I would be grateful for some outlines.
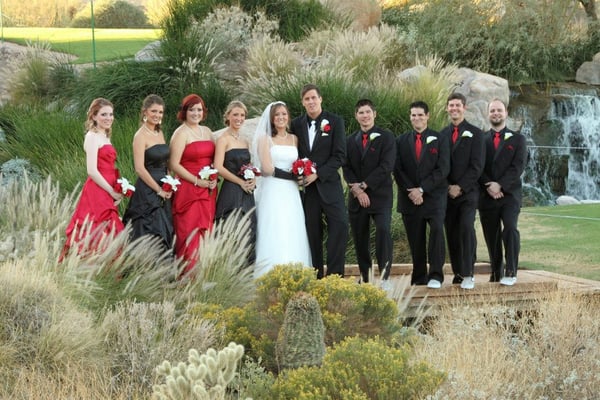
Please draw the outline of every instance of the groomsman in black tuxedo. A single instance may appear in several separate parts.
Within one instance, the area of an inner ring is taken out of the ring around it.
[[[373,219],[375,226],[375,253],[383,288],[387,285],[392,262],[393,246],[391,232],[391,213],[393,201],[392,173],[396,157],[395,140],[392,133],[375,125],[376,111],[375,107],[371,100],[363,99],[358,101],[355,107],[355,117],[361,127],[347,139],[346,147],[347,161],[343,167],[344,177],[349,186],[348,207],[350,223],[362,282],[369,282],[369,270],[372,265],[370,249],[370,220]]]
[[[323,243],[324,235],[323,214],[327,228],[327,275],[336,274],[343,276],[345,267],[345,254],[348,237],[348,220],[339,170],[345,162],[346,152],[346,136],[343,118],[322,109],[322,98],[319,88],[313,84],[306,84],[301,91],[301,99],[306,113],[294,119],[291,124],[291,130],[298,138],[298,146],[299,158],[309,158],[316,166],[316,172],[306,177],[303,182],[305,186],[303,200],[306,225],[313,266],[317,271],[317,277],[322,278],[324,274],[323,255]]]
[[[449,140],[450,150],[450,170],[448,178],[448,196],[445,221],[446,236],[452,269],[454,274],[453,284],[461,284],[462,289],[474,289],[474,267],[476,248],[476,235],[474,226],[479,197],[479,184],[478,180],[482,173],[484,157],[483,146],[483,134],[481,130],[465,120],[466,98],[462,93],[452,93],[447,100],[447,110],[451,123],[439,133]]]
[[[520,248],[520,236],[517,226],[518,218],[522,201],[522,187],[521,176],[524,170],[527,158],[526,138],[521,134],[510,130],[506,127],[507,111],[506,104],[497,98],[489,103],[488,110],[491,129],[484,134],[485,158],[484,169],[479,181],[482,189],[480,197],[479,210],[482,227],[489,254],[492,271],[490,281],[510,286],[514,285],[516,281]],[[504,245],[506,265],[503,264],[503,245]]]
[[[428,128],[429,110],[428,105],[421,100],[410,104],[410,119],[413,130],[396,138],[397,150],[394,177],[398,186],[398,211],[401,212],[411,252],[413,267],[411,281],[412,285],[426,285],[433,289],[440,289],[444,278],[443,267],[445,260],[444,221],[447,199],[447,177],[450,166],[449,146],[446,137]],[[429,239],[427,244],[426,229],[429,224]],[[427,266],[428,259],[430,268],[428,273]]]

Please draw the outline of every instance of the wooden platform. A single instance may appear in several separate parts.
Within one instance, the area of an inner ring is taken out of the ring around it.
[[[441,289],[430,289],[425,286],[410,286],[410,277],[412,266],[407,264],[397,264],[392,266],[390,277],[393,289],[388,292],[391,297],[398,301],[405,301],[408,309],[416,309],[420,307],[434,308],[440,305],[449,305],[454,303],[467,301],[477,303],[487,303],[500,302],[506,304],[514,303],[522,307],[534,300],[538,300],[557,290],[567,290],[577,294],[596,296],[600,295],[600,281],[578,278],[540,270],[530,270],[522,269],[518,271],[517,283],[513,286],[506,286],[489,282],[490,271],[489,264],[481,263],[475,265],[475,288],[471,290],[460,289],[460,285],[451,283],[453,278],[450,265],[445,265],[444,270],[446,274]],[[346,275],[351,279],[358,279],[359,275],[358,266],[349,264],[346,268]],[[372,284],[379,285],[379,279],[377,271]]]

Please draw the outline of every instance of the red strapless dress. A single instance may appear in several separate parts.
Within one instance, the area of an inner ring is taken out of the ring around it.
[[[78,254],[97,251],[100,240],[107,235],[115,235],[123,230],[124,226],[119,216],[117,206],[114,205],[114,200],[110,194],[96,184],[92,179],[88,177],[82,189],[81,195],[71,220],[66,230],[67,240],[63,249],[61,260],[73,244],[78,244]],[[110,143],[99,148],[97,166],[100,173],[110,185],[114,186],[118,177],[118,170],[114,167],[117,155],[116,151]]]
[[[182,275],[188,273],[194,266],[198,258],[198,249],[200,240],[208,230],[212,228],[215,216],[217,189],[210,191],[206,188],[198,187],[188,181],[181,179],[181,184],[173,195],[172,202],[173,224],[176,237],[175,246],[176,256],[187,261]],[[203,167],[212,165],[214,157],[215,145],[212,141],[197,141],[187,144],[181,156],[180,164],[187,170],[196,176]]]

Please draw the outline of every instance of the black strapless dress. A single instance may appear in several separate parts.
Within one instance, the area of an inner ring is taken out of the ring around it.
[[[232,211],[239,209],[245,214],[251,211],[251,241],[252,247],[248,256],[248,260],[251,265],[255,259],[255,252],[254,247],[256,235],[256,215],[254,211],[255,201],[253,193],[245,193],[238,184],[224,180],[220,188],[216,206],[216,220],[227,218]],[[249,150],[244,148],[236,148],[226,151],[224,158],[224,167],[232,173],[238,175],[242,166],[251,162],[251,158]]]
[[[123,217],[123,224],[131,224],[132,229],[131,236],[133,240],[147,235],[160,237],[163,245],[167,250],[172,247],[174,233],[173,228],[171,208],[171,201],[163,199],[151,188],[139,178],[138,178],[135,184],[136,189],[130,201]],[[162,184],[161,179],[167,175],[167,164],[169,156],[169,146],[166,144],[158,144],[145,149],[144,160],[145,167],[160,187]]]

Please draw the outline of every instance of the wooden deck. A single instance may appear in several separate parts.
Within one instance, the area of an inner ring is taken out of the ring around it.
[[[522,269],[518,271],[517,283],[513,286],[506,286],[489,282],[490,271],[489,264],[481,263],[475,265],[475,288],[471,290],[460,289],[460,285],[452,285],[451,265],[445,265],[444,270],[446,274],[441,289],[430,289],[425,286],[410,286],[410,277],[412,266],[407,264],[397,264],[392,266],[390,277],[392,282],[393,290],[389,291],[389,295],[399,301],[404,297],[408,308],[417,308],[421,306],[434,308],[440,305],[448,305],[460,302],[487,303],[500,302],[506,304],[514,303],[522,306],[534,300],[538,300],[557,290],[567,290],[581,295],[600,296],[600,281],[578,278],[540,270],[530,270]],[[357,265],[347,265],[345,274],[351,279],[358,279],[359,273]],[[377,286],[380,280],[377,273],[372,282]]]

